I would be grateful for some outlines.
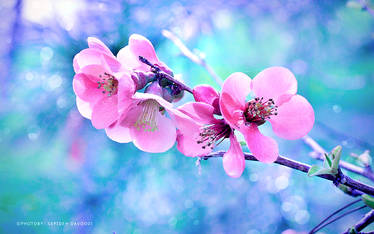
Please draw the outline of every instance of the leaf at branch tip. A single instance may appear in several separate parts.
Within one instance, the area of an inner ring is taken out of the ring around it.
[[[329,166],[331,169],[332,163],[332,159],[331,159],[329,154],[326,153],[324,154],[325,158],[325,162],[329,163],[328,164],[328,168]]]
[[[332,165],[332,169],[337,171],[338,169],[341,156],[342,147],[339,145],[337,146],[333,149],[331,153],[332,155],[333,160]]]
[[[374,197],[371,196],[366,194],[363,194],[362,197],[363,202],[369,207],[373,209],[374,209]]]
[[[351,227],[353,228],[351,228],[350,227],[349,234],[357,234],[358,233],[355,227]]]
[[[334,175],[334,174],[330,168],[324,168],[317,165],[313,165],[309,170],[308,172],[308,176],[313,176],[329,174]]]

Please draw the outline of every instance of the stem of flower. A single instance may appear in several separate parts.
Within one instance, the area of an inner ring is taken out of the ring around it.
[[[345,175],[343,181],[342,179],[341,184],[345,185],[351,188],[362,192],[370,195],[374,196],[374,187],[370,186],[359,181],[353,179],[348,176]],[[278,156],[277,160],[274,163],[288,167],[302,172],[307,173],[309,170],[311,166],[310,165],[295,161],[290,159],[283,156]],[[218,152],[213,152],[210,154],[206,156],[202,156],[202,159],[206,160],[210,158],[221,157],[223,157],[225,151],[216,151]],[[337,180],[336,179],[333,175],[318,175],[318,177],[328,180],[333,181]],[[254,161],[258,161],[254,156],[248,153],[244,153],[246,161],[247,160]]]
[[[318,228],[322,225],[333,216],[345,209],[353,205],[362,200],[360,197],[359,199],[355,200],[352,202],[348,204],[337,210],[330,215],[324,219],[309,232],[312,233]]]
[[[313,230],[308,233],[311,234],[312,234],[317,232],[328,225],[346,216],[350,214],[366,207],[368,206],[364,205],[363,206],[356,208],[346,212],[332,220],[328,222],[316,229],[313,229]]]
[[[365,214],[365,215],[361,220],[352,227],[356,232],[360,232],[361,231],[370,224],[374,222],[374,210],[372,210]],[[343,233],[345,234],[349,234],[351,229],[350,229]]]
[[[343,168],[347,170],[355,173],[365,177],[371,180],[372,181],[374,181],[374,175],[371,170],[368,170],[364,168],[357,166],[342,160],[341,159],[339,165]],[[306,144],[312,148],[314,153],[317,155],[313,157],[315,158],[322,161],[324,160],[324,153],[326,153],[326,151],[313,139],[307,135],[302,138],[305,144]]]

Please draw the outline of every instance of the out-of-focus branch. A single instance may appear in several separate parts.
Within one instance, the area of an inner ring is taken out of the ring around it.
[[[374,17],[374,10],[370,8],[365,0],[359,0],[359,2],[361,5],[363,10],[365,10]]]
[[[222,86],[223,82],[221,78],[217,75],[213,69],[205,60],[205,59],[195,53],[194,53],[189,49],[187,47],[175,34],[170,31],[166,30],[162,30],[162,35],[170,40],[178,47],[182,54],[193,62],[203,67],[210,75],[216,82],[218,85]]]
[[[352,164],[342,160],[341,159],[339,165],[343,168],[347,170],[355,173],[365,177],[371,180],[372,181],[374,181],[374,175],[370,168],[363,168]],[[324,159],[324,155],[326,152],[315,140],[307,135],[308,136],[303,137],[302,140],[313,149],[313,153],[314,153],[312,156],[317,159],[323,161]]]
[[[365,215],[362,219],[351,228],[345,232],[343,233],[345,234],[349,234],[351,230],[352,229],[356,231],[355,233],[362,231],[362,230],[370,224],[374,222],[374,210],[372,210],[366,214]]]
[[[357,181],[345,175],[342,175],[342,177],[339,182],[339,183],[347,186],[351,188],[352,189],[357,190],[370,195],[374,196],[374,188],[359,181]],[[296,161],[290,159],[283,156],[278,156],[277,160],[274,163],[288,167],[302,172],[307,173],[311,167],[310,165],[306,164]],[[200,157],[205,160],[210,159],[208,158],[222,157],[225,153],[225,151],[217,151],[205,156]],[[318,177],[329,180],[335,182],[336,182],[336,178],[332,175],[318,175]],[[258,161],[254,156],[248,153],[244,153],[246,161],[247,160],[254,161]]]

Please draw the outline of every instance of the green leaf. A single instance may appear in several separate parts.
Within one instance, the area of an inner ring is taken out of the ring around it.
[[[332,161],[329,155],[325,153],[324,155],[325,157],[325,162],[327,162],[329,167],[331,168],[332,164]]]
[[[333,149],[331,153],[333,158],[332,166],[331,168],[337,172],[338,169],[341,156],[342,147],[339,145],[337,146]]]
[[[354,228],[356,227],[352,227],[351,229],[350,227],[349,234],[357,234],[358,233],[356,229]]]
[[[308,176],[315,176],[319,175],[328,174],[334,175],[334,174],[331,170],[330,168],[324,168],[317,165],[313,165],[309,170],[308,172]]]
[[[246,142],[244,141],[240,141],[240,145],[242,146],[246,146]]]
[[[363,196],[362,194],[362,199],[365,204],[369,207],[373,209],[374,209],[374,197],[370,196],[371,195],[364,194]]]

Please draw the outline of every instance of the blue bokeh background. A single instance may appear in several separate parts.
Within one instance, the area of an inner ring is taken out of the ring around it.
[[[330,182],[317,178],[310,178],[303,174],[278,165],[266,165],[255,162],[247,162],[244,174],[237,180],[225,175],[220,158],[201,162],[201,171],[195,164],[196,159],[185,157],[174,148],[165,153],[153,155],[139,151],[133,144],[119,144],[107,138],[104,131],[94,129],[89,120],[82,118],[76,108],[72,84],[73,75],[72,60],[75,54],[87,47],[86,40],[87,36],[96,36],[108,45],[115,54],[126,44],[130,33],[140,33],[152,41],[160,58],[190,86],[206,83],[219,88],[205,70],[181,55],[177,47],[161,34],[162,29],[172,30],[191,48],[196,49],[223,79],[234,72],[241,71],[252,77],[266,67],[277,65],[288,67],[298,78],[298,92],[309,100],[315,109],[316,123],[310,135],[328,150],[340,143],[343,147],[343,159],[355,163],[350,153],[361,153],[367,149],[371,150],[374,143],[374,84],[374,17],[361,8],[359,1],[216,1],[151,1],[131,0],[127,1],[69,0],[60,1],[44,0],[1,0],[0,5],[0,42],[0,233],[215,233],[280,233],[285,230],[308,231],[329,214],[352,199],[335,188]],[[288,141],[276,137],[271,132],[271,127],[265,125],[265,134],[275,137],[279,144],[281,154],[309,164],[320,164],[309,156],[311,149],[300,140]],[[364,209],[324,229],[325,233],[341,232],[355,223],[369,209]],[[52,221],[68,222],[91,221],[89,226],[47,225]],[[45,222],[44,225],[16,225],[28,221]],[[181,103],[193,100],[187,93]],[[364,178],[349,175],[368,183]],[[228,145],[224,143],[219,148],[226,149]]]

